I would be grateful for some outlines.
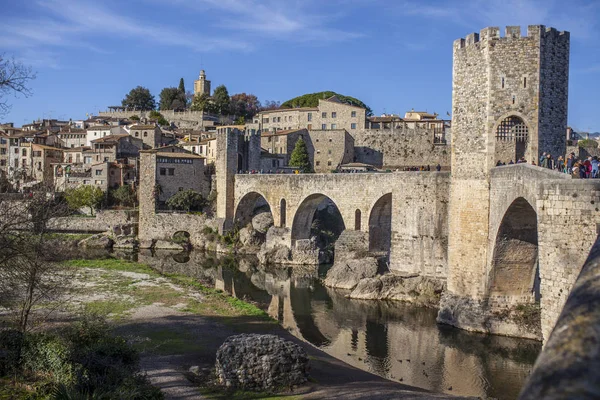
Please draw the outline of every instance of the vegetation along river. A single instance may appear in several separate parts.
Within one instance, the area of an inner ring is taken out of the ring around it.
[[[450,327],[436,324],[436,310],[399,302],[368,301],[346,299],[346,292],[323,287],[320,281],[327,271],[327,266],[313,267],[260,266],[253,258],[236,258],[200,252],[183,253],[142,251],[138,253],[116,252],[111,255],[144,263],[163,273],[177,273],[190,276],[242,299],[254,302],[279,321],[282,326],[299,338],[309,342],[333,356],[351,365],[392,380],[438,392],[515,400],[541,349],[539,342],[529,340],[470,333]]]

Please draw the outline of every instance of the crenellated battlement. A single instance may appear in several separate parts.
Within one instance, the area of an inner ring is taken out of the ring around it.
[[[454,41],[454,49],[457,50],[480,43],[488,42],[498,40],[509,40],[530,39],[550,38],[556,40],[569,40],[570,34],[566,31],[559,31],[552,27],[546,27],[543,25],[529,25],[527,28],[527,36],[522,35],[520,26],[505,26],[504,36],[500,36],[500,27],[488,27],[484,28],[478,33],[470,33],[465,38],[461,38]]]

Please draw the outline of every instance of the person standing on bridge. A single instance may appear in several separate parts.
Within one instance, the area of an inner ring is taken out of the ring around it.
[[[574,153],[570,153],[567,159],[567,173],[571,174],[575,163],[575,160]]]
[[[592,159],[591,164],[592,166],[591,175],[592,173],[591,177],[595,179],[596,178],[598,178],[599,165],[599,161],[597,156],[594,156]]]
[[[564,162],[564,158],[561,156],[559,156],[557,160],[556,167],[556,169],[560,172],[564,172],[565,165]]]

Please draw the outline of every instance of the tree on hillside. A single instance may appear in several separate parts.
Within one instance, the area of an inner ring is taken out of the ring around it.
[[[104,198],[104,193],[99,187],[90,185],[83,185],[73,189],[69,189],[64,192],[64,197],[69,207],[74,210],[78,210],[87,206],[90,210],[90,215],[94,215],[94,209],[98,208]]]
[[[299,170],[304,173],[308,173],[312,172],[312,165],[311,165],[306,144],[301,136],[296,143],[293,151],[290,158],[289,165],[295,167]]]
[[[235,116],[239,118],[243,117],[244,120],[251,120],[251,118],[259,112],[261,106],[260,102],[256,96],[252,94],[240,93],[231,96],[230,113]]]
[[[180,78],[180,80],[178,88],[179,91],[184,94],[186,93],[185,87],[184,80],[183,78]]]
[[[202,93],[203,94],[198,94],[193,97],[192,104],[189,110],[196,111],[203,111],[209,113],[217,113],[216,108],[214,103],[212,99],[208,94]]]
[[[154,96],[150,93],[149,89],[145,88],[141,86],[137,86],[137,87],[131,90],[122,101],[122,106],[127,108],[139,110],[143,111],[147,111],[152,110],[156,108],[156,104]]]
[[[281,104],[281,108],[315,107],[317,107],[320,99],[326,99],[335,96],[343,103],[367,109],[366,110],[367,116],[373,115],[372,109],[360,100],[350,96],[342,95],[332,91],[325,91],[321,92],[306,94],[286,101]]]
[[[110,192],[112,198],[114,202],[122,206],[135,206],[137,202],[137,195],[136,191],[132,186],[128,185],[123,185],[115,189]]]
[[[219,85],[214,91],[212,98],[215,106],[216,112],[220,115],[229,115],[230,111],[230,106],[231,100],[228,93],[227,88],[223,85]]]
[[[278,101],[276,101],[266,100],[262,106],[261,105],[260,111],[265,111],[278,109],[281,107],[281,103]]]
[[[26,97],[31,96],[31,90],[27,87],[28,83],[36,77],[35,73],[32,71],[31,67],[25,65],[17,61],[13,58],[6,58],[4,54],[0,54],[0,116],[7,114],[10,109],[10,105],[5,98],[11,94],[17,95],[20,94]]]
[[[160,92],[159,110],[184,110],[186,107],[187,99],[186,101],[185,93],[174,87],[165,88]]]

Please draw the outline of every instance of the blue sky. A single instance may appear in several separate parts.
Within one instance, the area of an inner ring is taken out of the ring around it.
[[[34,93],[32,97],[11,99],[13,108],[3,121],[13,121],[18,126],[38,118],[80,119],[109,105],[117,105],[129,90],[138,85],[147,86],[157,98],[162,87],[177,86],[181,76],[190,90],[202,67],[214,86],[225,84],[231,94],[242,92],[253,93],[261,100],[285,100],[305,93],[330,90],[360,98],[377,113],[403,113],[411,108],[436,112],[443,116],[451,109],[452,41],[487,26],[521,25],[542,24],[571,32],[569,123],[580,130],[600,131],[600,0],[572,0],[567,7],[562,0],[456,0],[452,1],[382,0],[113,0],[0,0],[0,51],[33,66],[38,76],[31,86]]]

